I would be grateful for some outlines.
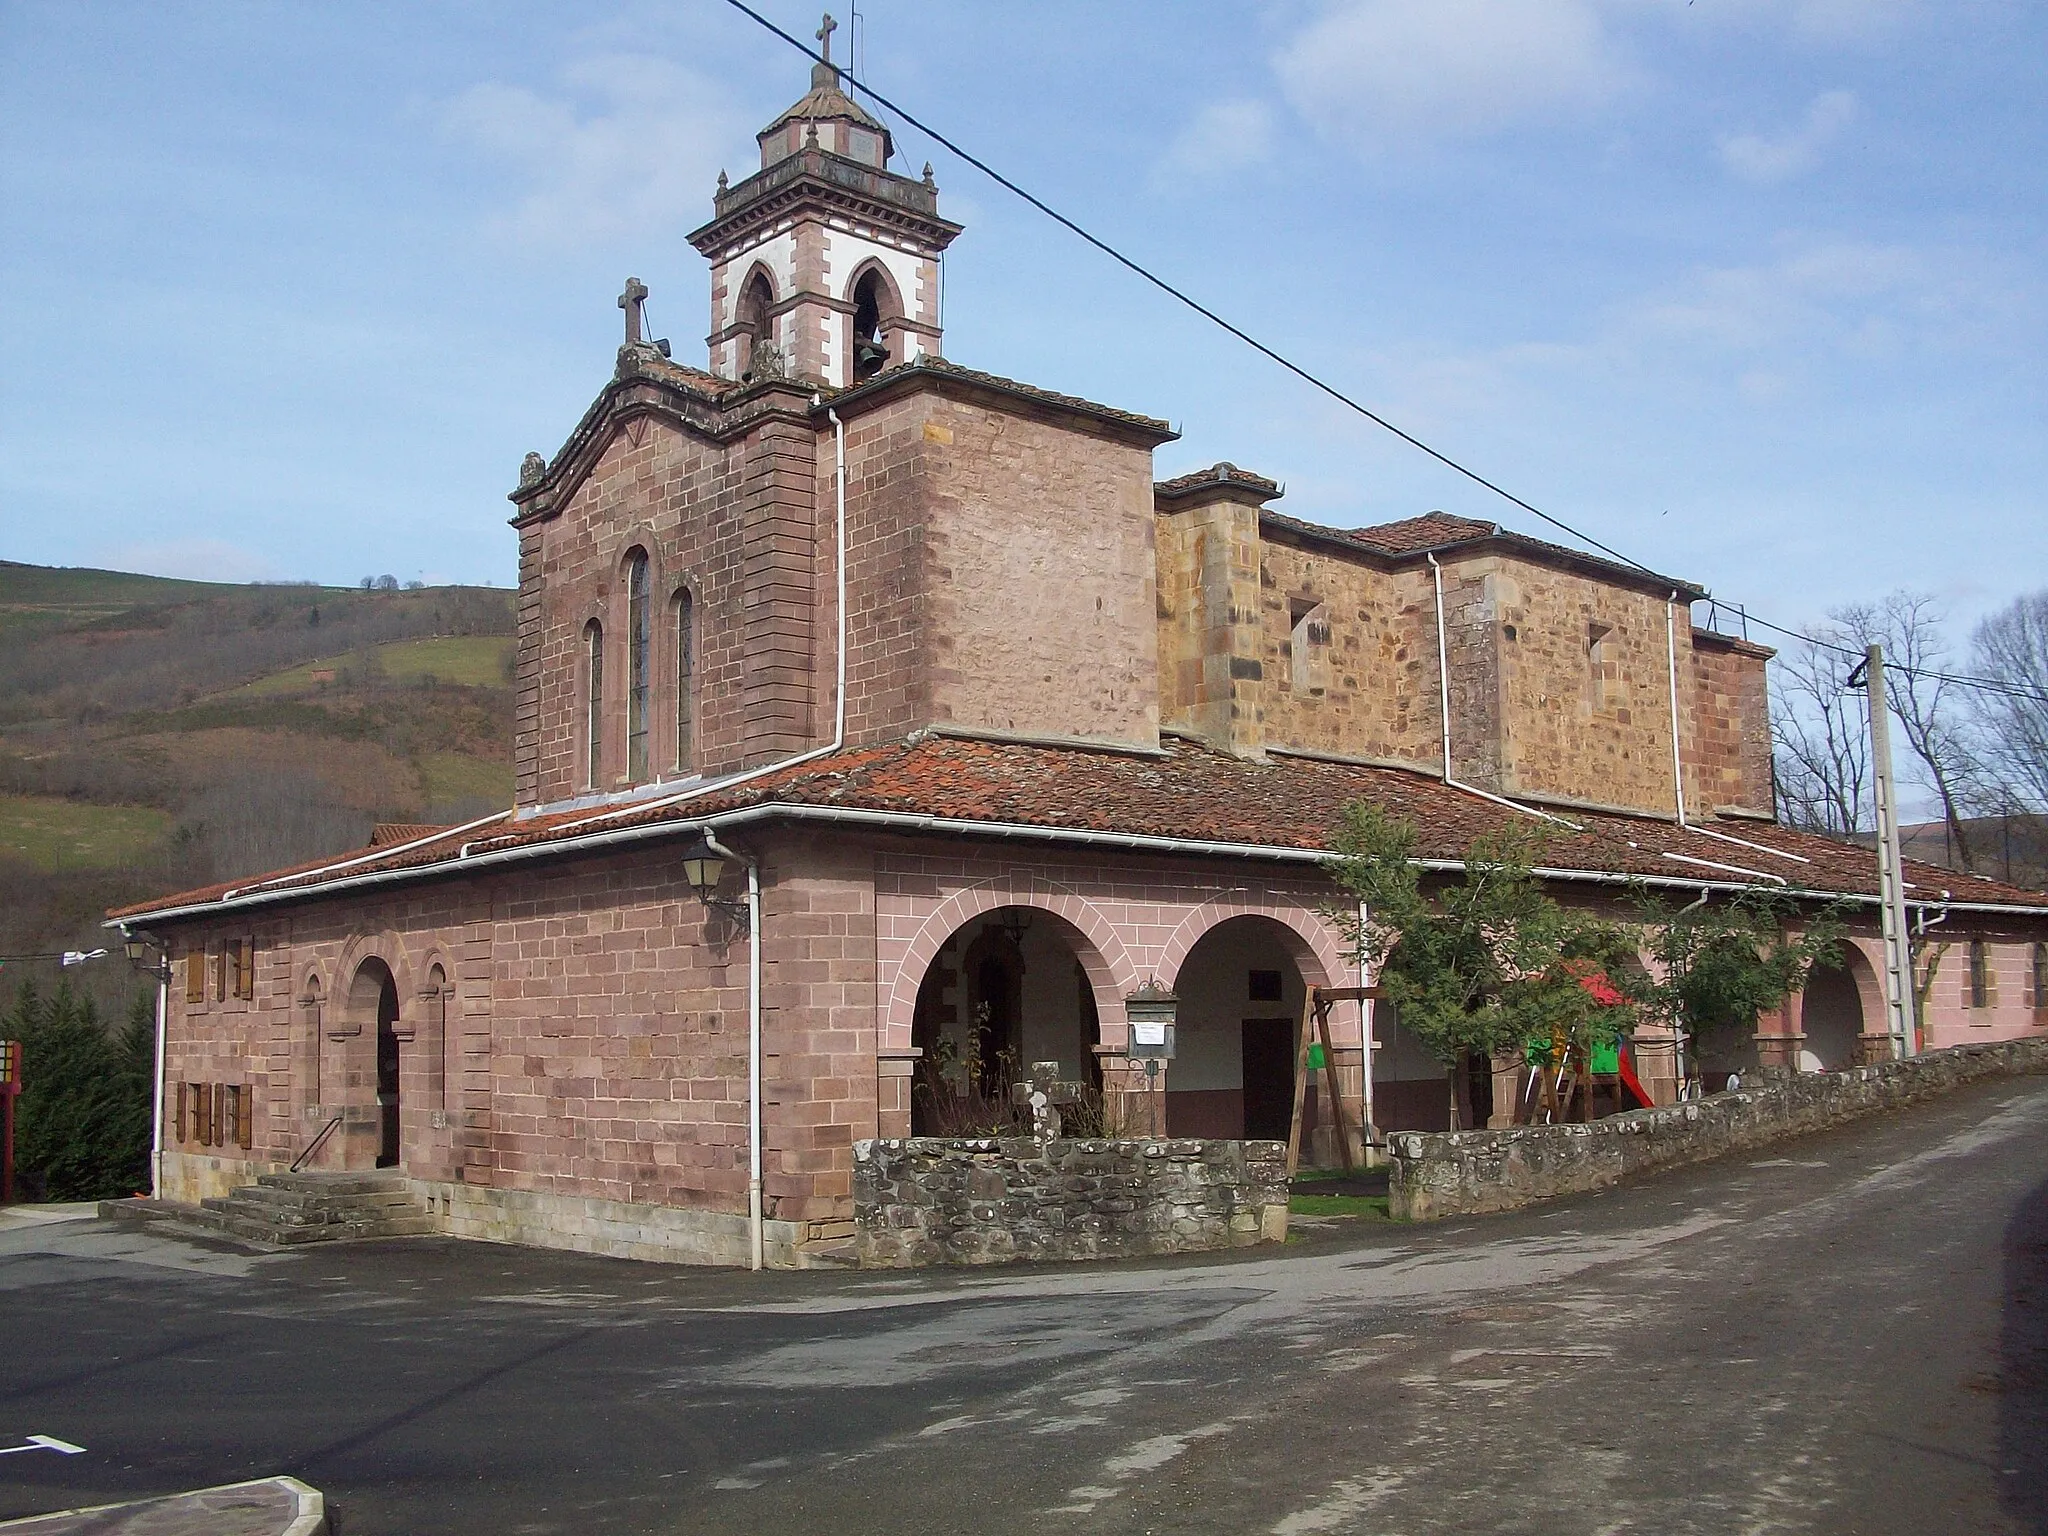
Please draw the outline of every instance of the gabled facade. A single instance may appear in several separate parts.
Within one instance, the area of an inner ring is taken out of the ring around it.
[[[1165,423],[962,367],[941,357],[937,261],[954,235],[931,184],[890,171],[893,144],[821,65],[808,94],[761,133],[762,170],[716,193],[714,219],[692,238],[712,267],[708,368],[685,367],[638,338],[635,289],[613,377],[553,459],[531,454],[512,498],[520,564],[514,805],[466,828],[394,830],[361,854],[143,904],[113,918],[162,942],[177,968],[167,1013],[162,1190],[179,1201],[214,1196],[305,1155],[319,1168],[402,1167],[444,1231],[651,1257],[790,1264],[848,1239],[857,1144],[932,1129],[988,1084],[1046,1061],[1137,1127],[1203,1136],[1281,1136],[1305,989],[1360,980],[1325,912],[1324,840],[1347,801],[1370,797],[1416,823],[1428,857],[1451,861],[1487,826],[1539,814],[1556,830],[1551,877],[1567,899],[1602,905],[1630,879],[1706,895],[1763,884],[1857,904],[1850,958],[1715,1066],[1839,1066],[1886,1051],[1869,855],[1773,824],[1763,649],[1692,625],[1697,587],[1440,512],[1352,531],[1317,527],[1275,512],[1277,483],[1229,465],[1157,482]],[[1916,865],[1916,907],[1969,953],[1936,981],[1924,1044],[2013,1035],[2048,1025],[2048,897]],[[1340,1093],[1377,1128],[1425,1127],[1448,1118],[1446,1075],[1397,1026],[1343,1003],[1332,1020]],[[1178,1054],[1154,1077],[1132,1058],[1126,1000],[1162,987],[1178,994]],[[1670,1042],[1643,1041],[1643,1076],[1672,1090]],[[1479,1118],[1501,1112],[1484,1063],[1462,1086]]]

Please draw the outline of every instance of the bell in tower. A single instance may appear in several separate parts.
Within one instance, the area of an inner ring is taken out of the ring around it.
[[[813,66],[811,90],[759,133],[760,171],[728,187],[722,174],[711,221],[689,237],[712,266],[710,368],[731,380],[785,375],[845,388],[898,363],[941,351],[938,262],[961,227],[938,217],[938,195],[928,165],[920,181],[889,170],[894,147],[888,130],[842,90],[840,70],[830,62],[833,21],[828,15],[818,33],[826,60]]]

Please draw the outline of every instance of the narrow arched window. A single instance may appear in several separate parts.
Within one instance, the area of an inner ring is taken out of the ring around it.
[[[742,377],[751,376],[756,370],[756,357],[761,347],[773,345],[769,313],[774,304],[773,290],[766,274],[757,269],[743,289],[737,319],[745,331],[739,340],[739,367]]]
[[[601,625],[593,619],[586,625],[585,636],[587,659],[587,774],[589,785],[594,788],[601,786],[603,770],[603,638]]]
[[[694,704],[693,689],[695,665],[694,604],[692,594],[686,588],[678,594],[675,605],[676,713],[675,768],[681,772],[694,768]]]
[[[652,627],[649,587],[649,562],[645,551],[636,549],[628,557],[627,585],[628,599],[628,778],[635,783],[648,779],[650,714]]]

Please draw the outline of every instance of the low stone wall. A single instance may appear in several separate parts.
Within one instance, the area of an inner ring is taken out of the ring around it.
[[[1284,1147],[1277,1142],[1206,1140],[966,1140],[911,1138],[856,1142],[854,1181],[857,1255],[862,1266],[895,1267],[1132,1257],[1197,1251],[1285,1240],[1288,1195]]]
[[[1691,1103],[1631,1112],[1590,1123],[1451,1133],[1395,1133],[1389,1137],[1391,1214],[1397,1219],[1421,1220],[1510,1210],[1547,1197],[1602,1188],[1633,1175],[1752,1149],[1935,1096],[1982,1078],[2048,1071],[2048,1036],[1959,1047],[1838,1073],[1804,1074]]]

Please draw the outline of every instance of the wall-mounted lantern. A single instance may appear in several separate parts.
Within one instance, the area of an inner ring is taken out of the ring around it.
[[[719,898],[716,894],[723,877],[726,859],[701,848],[681,861],[685,880],[699,900],[707,909],[725,912],[731,915],[745,914],[746,902]]]

